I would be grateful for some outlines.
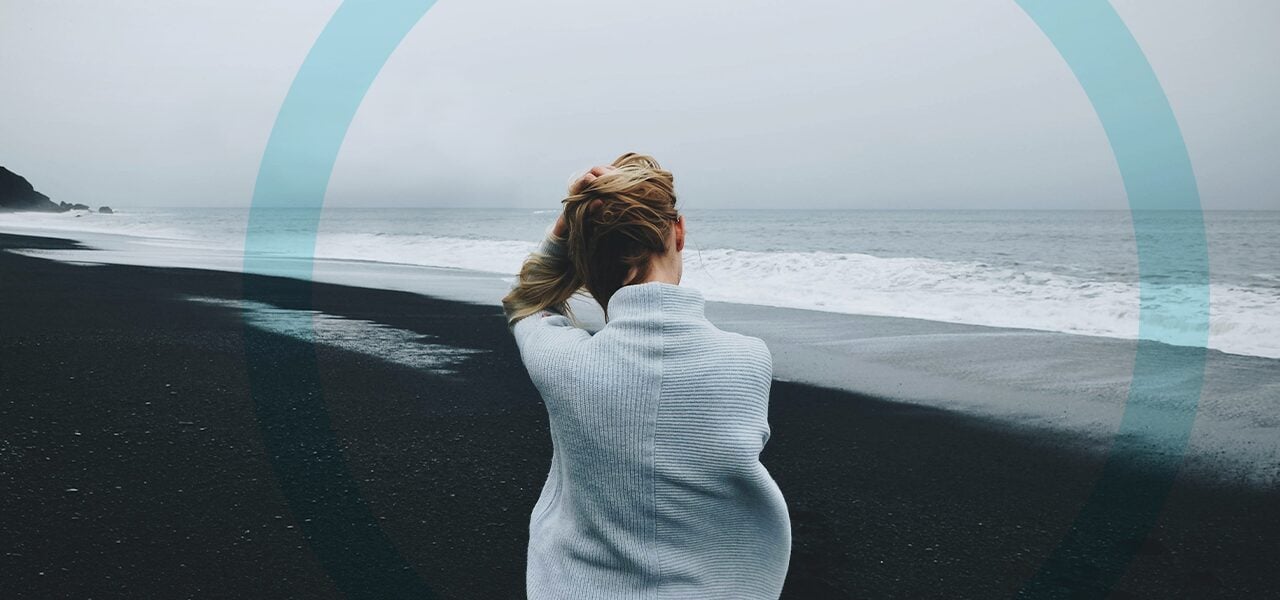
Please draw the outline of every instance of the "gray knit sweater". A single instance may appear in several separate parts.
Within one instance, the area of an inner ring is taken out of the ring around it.
[[[573,325],[568,317],[549,310],[515,321],[511,328],[525,365],[547,408],[554,450],[550,472],[530,518],[526,593],[530,599],[777,599],[788,568],[791,546],[790,523],[784,497],[758,457],[770,435],[767,413],[772,371],[771,353],[761,339],[719,330],[704,317],[704,299],[698,290],[658,281],[624,286],[609,299],[606,325],[594,334]],[[563,256],[564,248],[557,238],[549,235],[539,251]]]

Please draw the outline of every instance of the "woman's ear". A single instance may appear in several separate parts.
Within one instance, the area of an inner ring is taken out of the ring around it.
[[[676,249],[678,252],[683,250],[685,239],[684,220],[681,214],[677,219],[674,227],[676,239]]]

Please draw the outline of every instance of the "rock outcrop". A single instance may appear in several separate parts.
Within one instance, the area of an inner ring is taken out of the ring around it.
[[[45,195],[36,191],[32,185],[23,177],[0,166],[0,211],[28,211],[61,212],[69,209],[54,203]]]

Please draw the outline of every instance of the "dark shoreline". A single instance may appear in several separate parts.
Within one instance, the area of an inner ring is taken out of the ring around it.
[[[497,308],[445,301],[408,293],[264,278],[250,279],[256,298],[431,335],[431,342],[483,351],[459,363],[455,375],[435,375],[330,346],[316,347],[279,334],[247,334],[236,310],[184,301],[189,296],[240,299],[245,281],[239,274],[189,269],[75,265],[0,252],[0,472],[5,480],[0,502],[6,548],[0,559],[0,584],[9,597],[338,597],[340,588],[385,598],[426,585],[441,598],[522,598],[527,519],[550,461],[545,411],[526,375]],[[1010,598],[1038,571],[1079,511],[1098,477],[1102,462],[1068,436],[1023,431],[981,419],[800,384],[774,381],[771,411],[773,435],[763,459],[785,494],[793,515],[793,560],[784,598],[943,597]],[[1280,595],[1270,570],[1280,556],[1280,493],[1180,479],[1149,537],[1124,541],[1133,558],[1112,597],[1260,597]],[[1111,565],[1085,556],[1054,578],[1060,597],[1100,597],[1094,582]],[[67,248],[73,241],[0,234],[2,248]],[[254,403],[251,386],[294,395],[277,404]],[[309,364],[320,367],[313,388],[296,385]],[[1142,471],[1126,479],[1134,490],[1149,486]]]

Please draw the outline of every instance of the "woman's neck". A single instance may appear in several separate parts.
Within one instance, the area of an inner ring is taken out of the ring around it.
[[[682,274],[682,258],[680,252],[668,252],[665,256],[651,258],[648,275],[643,280],[633,281],[629,283],[645,283],[657,281],[675,285],[679,285]]]

